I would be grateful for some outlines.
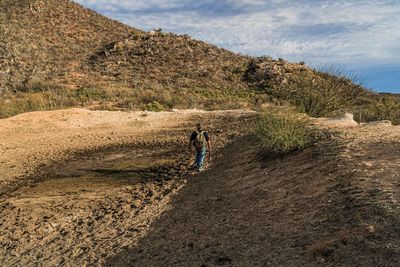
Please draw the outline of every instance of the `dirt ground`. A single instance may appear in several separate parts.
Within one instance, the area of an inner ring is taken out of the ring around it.
[[[330,120],[317,120],[315,124],[326,130],[323,138],[308,149],[277,158],[265,157],[254,136],[248,133],[256,113],[245,111],[220,111],[216,112],[188,111],[157,113],[143,113],[102,112],[72,109],[60,111],[26,114],[0,121],[1,152],[0,243],[0,261],[5,266],[220,266],[397,266],[400,261],[399,157],[400,147],[400,129],[385,123],[370,124],[357,126],[350,122]],[[196,121],[203,121],[211,131],[216,147],[212,164],[205,172],[198,174],[191,171],[192,154],[187,149],[187,137]]]
[[[125,247],[132,246],[150,229],[151,224],[160,214],[168,209],[171,196],[185,184],[187,177],[193,175],[190,168],[194,157],[188,150],[188,137],[198,121],[203,122],[212,135],[215,152],[248,130],[254,117],[254,112],[238,111],[207,112],[191,110],[164,113],[138,112],[133,113],[92,111],[72,109],[60,111],[31,113],[0,121],[0,134],[2,142],[1,164],[0,231],[0,262],[5,266],[81,266],[99,264]]]

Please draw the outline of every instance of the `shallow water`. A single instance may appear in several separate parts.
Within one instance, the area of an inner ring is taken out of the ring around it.
[[[23,198],[50,197],[93,193],[106,190],[111,188],[132,185],[143,182],[157,175],[157,170],[163,166],[173,164],[174,160],[169,157],[166,153],[158,153],[136,150],[127,150],[125,151],[110,151],[92,155],[79,160],[69,162],[52,170],[48,178],[37,184],[28,191]]]

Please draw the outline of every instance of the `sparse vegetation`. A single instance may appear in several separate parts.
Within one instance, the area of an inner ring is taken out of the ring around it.
[[[354,108],[355,118],[360,122],[364,122],[384,120],[388,120],[396,125],[400,124],[400,97],[396,95],[388,94],[381,94],[379,95],[372,95],[370,99],[365,99],[365,102],[357,108],[358,107]]]
[[[141,109],[164,110],[174,108],[229,109],[258,107],[267,102],[291,105],[313,117],[332,116],[345,112],[354,112],[356,118],[363,121],[387,119],[399,125],[400,101],[398,97],[382,96],[366,90],[346,73],[335,68],[326,68],[322,70],[314,70],[306,66],[304,62],[290,63],[281,58],[275,60],[270,57],[254,58],[234,53],[194,39],[187,35],[178,35],[160,31],[144,32],[109,19],[70,1],[20,1],[8,0],[0,3],[0,17],[2,21],[0,29],[0,76],[0,117],[3,118],[27,111],[53,109],[74,106],[83,106],[94,109],[129,110]]]
[[[300,112],[304,112],[313,117],[329,116],[333,113],[350,111],[360,97],[364,94],[366,94],[366,90],[356,83],[356,79],[349,79],[345,72],[332,68],[321,71],[314,70],[299,64],[288,63],[283,61],[275,61],[268,58],[262,58],[251,63],[245,75],[245,79],[250,83],[252,87],[259,91],[265,92],[281,102],[285,102],[290,104],[297,108]]]
[[[270,96],[278,102],[282,104],[286,103],[296,107],[298,111],[306,113],[313,117],[330,117],[349,112],[354,113],[356,119],[365,122],[376,120],[390,120],[395,124],[400,124],[400,98],[395,95],[383,94],[378,94],[365,89],[362,85],[362,81],[356,76],[339,68],[329,66],[314,70],[300,64],[289,63],[282,61],[277,61],[266,57],[251,60],[244,75],[244,80],[249,84],[250,88],[265,93]]]
[[[102,16],[71,1],[48,0],[44,1],[21,0],[23,1],[6,0],[0,2],[0,93],[7,91],[14,91],[25,88],[20,84],[27,84],[29,80],[38,81],[50,80],[59,84],[82,84],[86,80],[97,79],[97,77],[88,75],[87,56],[113,41],[125,38],[130,35],[141,31]]]
[[[244,108],[256,108],[270,100],[264,95],[251,91],[223,89],[211,91],[201,88],[182,90],[178,91],[165,89],[154,90],[148,89],[141,89],[133,90],[129,87],[125,88],[121,87],[117,88],[100,86],[88,85],[73,89],[62,86],[58,86],[51,83],[40,82],[24,87],[24,90],[12,93],[4,93],[0,95],[0,118],[5,118],[25,112],[59,109],[70,107],[79,107],[83,106],[91,109],[110,110],[137,110],[160,111],[176,108],[180,109],[185,108],[196,108],[208,110]]]
[[[357,99],[364,93],[363,89],[345,77],[337,76],[330,73],[316,72],[314,75],[297,75],[290,78],[287,84],[274,87],[270,91],[272,95],[279,99],[286,100],[302,112],[304,112],[313,117],[318,117],[329,116],[333,113],[338,112],[345,112],[351,110],[356,103]]]
[[[312,137],[308,117],[297,112],[291,108],[285,107],[278,107],[276,108],[270,108],[262,112],[259,117],[258,126],[256,131],[265,153],[270,154],[279,155],[287,153],[294,150],[298,150],[303,148],[312,142]]]

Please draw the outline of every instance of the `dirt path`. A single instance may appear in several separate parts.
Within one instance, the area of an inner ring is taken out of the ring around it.
[[[234,266],[299,266],[310,263],[310,258],[307,248],[314,240],[318,239],[322,230],[314,231],[318,227],[322,227],[330,214],[328,210],[331,205],[328,201],[331,194],[325,195],[333,180],[321,180],[325,175],[325,170],[318,167],[328,158],[337,162],[335,151],[323,151],[317,148],[310,149],[281,159],[266,161],[259,156],[259,149],[255,138],[248,137],[233,144],[224,151],[224,156],[212,170],[189,180],[187,184],[173,200],[171,209],[157,221],[154,228],[135,248],[126,251],[109,260],[109,266],[217,266],[221,265]]]

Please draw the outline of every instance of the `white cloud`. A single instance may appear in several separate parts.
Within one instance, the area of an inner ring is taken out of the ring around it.
[[[359,0],[348,1],[340,0],[323,0],[319,1],[311,0],[296,1],[274,0],[270,1],[254,0],[226,0],[214,1],[208,0],[200,2],[191,0],[134,0],[130,1],[81,0],[80,3],[133,26],[147,30],[160,27],[167,31],[171,31],[179,33],[188,33],[195,37],[238,52],[254,55],[269,55],[314,63],[338,62],[345,63],[351,62],[358,65],[373,64],[377,62],[388,63],[400,62],[400,9],[400,5],[397,1]]]

